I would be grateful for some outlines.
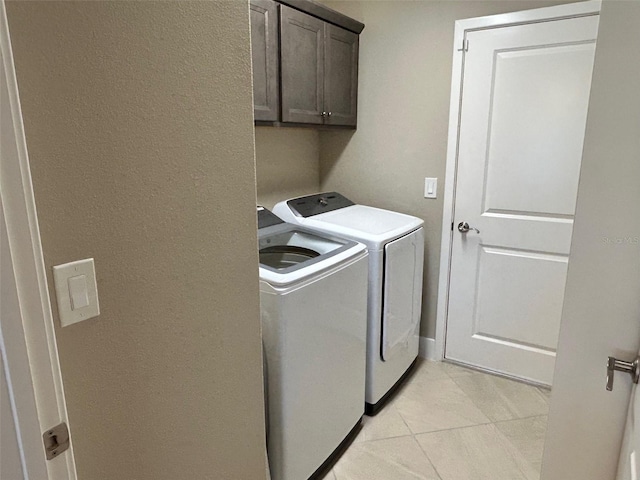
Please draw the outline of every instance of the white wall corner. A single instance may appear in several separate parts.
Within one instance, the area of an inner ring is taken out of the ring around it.
[[[419,341],[419,357],[432,361],[440,361],[442,358],[437,358],[435,344],[435,339],[426,337],[420,336]]]

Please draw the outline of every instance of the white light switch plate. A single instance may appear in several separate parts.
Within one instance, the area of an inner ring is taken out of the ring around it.
[[[64,327],[99,315],[99,308],[94,260],[90,258],[52,267],[53,268],[54,282],[61,325]]]
[[[437,178],[430,178],[426,177],[425,180],[424,197],[427,198],[437,198]]]

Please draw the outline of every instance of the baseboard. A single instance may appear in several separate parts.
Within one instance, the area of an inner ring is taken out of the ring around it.
[[[438,361],[442,359],[436,358],[435,351],[435,339],[426,337],[419,336],[419,356],[422,358],[433,361]]]

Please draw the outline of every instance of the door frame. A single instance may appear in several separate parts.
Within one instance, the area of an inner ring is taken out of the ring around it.
[[[5,369],[10,390],[12,377],[27,379],[20,387],[11,390],[13,415],[18,422],[17,429],[24,430],[21,445],[22,463],[28,472],[46,470],[48,480],[77,480],[73,446],[54,459],[46,461],[41,433],[63,422],[69,424],[58,355],[44,260],[41,243],[19,96],[4,0],[0,0],[0,46],[3,64],[0,75],[4,75],[8,92],[8,110],[11,117],[9,129],[14,133],[15,149],[6,149],[0,160],[0,207],[4,211],[9,245],[3,245],[2,249],[9,248],[12,262],[19,307],[19,322],[3,323],[7,328],[0,330],[0,341],[3,345]],[[34,407],[38,417],[33,419]]]
[[[444,193],[444,200],[438,292],[435,342],[433,354],[428,357],[435,360],[444,360],[448,315],[449,289],[451,266],[457,176],[460,117],[461,117],[462,91],[467,34],[474,31],[550,21],[599,15],[601,6],[601,0],[590,0],[570,4],[476,18],[457,20],[455,24],[451,92]]]

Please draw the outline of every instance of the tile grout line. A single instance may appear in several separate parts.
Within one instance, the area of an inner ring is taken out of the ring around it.
[[[428,454],[417,439],[416,440],[415,435],[412,435],[413,439],[423,453],[434,470],[438,478],[438,479],[443,480],[443,478],[436,466]]]
[[[542,417],[548,417],[548,413],[546,414],[531,415],[529,416],[523,417],[519,417],[511,419],[493,421],[492,423],[498,424],[517,421],[524,420],[532,419]]]
[[[494,420],[490,418],[472,397],[465,392],[460,383],[456,381],[455,377],[451,377],[454,382],[473,404],[493,423],[528,418],[536,416],[548,415],[549,405],[549,399],[544,396],[539,390],[539,387],[518,382],[514,380],[506,379],[504,380],[509,380],[513,382],[531,387],[535,392],[536,395],[544,402],[547,407],[547,412],[544,414],[531,415],[526,417],[517,417],[512,419],[506,420]],[[503,378],[498,376],[487,373],[477,372],[481,375],[492,378]],[[506,400],[503,394],[499,394],[501,399],[504,400],[507,405],[510,403],[507,398]],[[458,376],[459,379],[464,376]]]
[[[472,397],[463,390],[456,379],[479,375],[488,376],[493,376],[482,372],[469,371],[463,375],[452,374],[444,369],[441,369],[442,376],[431,379],[427,376],[427,380],[449,380],[459,389],[462,394],[484,417],[488,421],[462,426],[433,430],[425,432],[414,432],[400,411],[394,405],[396,401],[406,395],[405,389],[410,383],[406,383],[388,405],[400,418],[401,422],[408,429],[408,434],[385,436],[373,439],[364,439],[352,445],[349,450],[359,444],[368,444],[378,441],[411,437],[414,442],[418,444],[420,450],[425,456],[439,480],[444,478],[438,470],[428,454],[417,439],[417,436],[472,428],[489,425],[493,426],[494,431],[506,441],[522,459],[524,465],[532,467],[533,471],[537,470],[527,459],[524,454],[507,435],[500,430],[497,425],[510,422],[533,419],[543,417],[548,417],[548,413],[493,421],[488,417]],[[548,406],[548,397],[535,386],[537,396],[542,397]],[[332,474],[335,480],[339,480],[335,467],[328,474]],[[528,477],[520,465],[516,465],[521,474],[526,478]],[[367,423],[376,424],[376,417],[369,417]],[[465,370],[461,367],[456,367]]]
[[[439,479],[442,480],[443,478],[433,461],[417,439],[417,435],[426,435],[433,433],[445,432],[455,430],[468,429],[482,426],[491,425],[495,433],[501,437],[506,443],[512,447],[523,463],[522,467],[518,462],[516,466],[524,478],[528,478],[527,472],[523,471],[523,466],[526,465],[532,468],[533,472],[538,471],[527,459],[522,450],[505,434],[498,428],[498,424],[539,418],[544,417],[548,417],[548,411],[543,414],[529,415],[522,417],[517,416],[514,418],[499,420],[492,420],[480,407],[473,397],[465,392],[457,379],[478,375],[487,376],[493,376],[487,373],[471,371],[467,374],[461,375],[452,374],[447,371],[442,371],[443,377],[437,380],[448,378],[458,387],[465,398],[480,411],[487,420],[487,422],[479,423],[458,427],[434,430],[427,432],[421,432],[417,433],[413,431],[400,411],[396,411],[411,433],[411,435],[427,458]],[[542,399],[548,407],[550,399],[537,387],[531,386],[535,392],[535,396]],[[402,396],[398,394],[398,399]]]
[[[352,445],[355,446],[366,443],[373,443],[382,441],[386,440],[402,438],[414,436],[413,432],[408,434],[400,435],[396,435],[387,437],[379,438],[368,440],[364,440],[357,443],[353,443]]]
[[[466,429],[482,426],[491,425],[495,423],[490,421],[489,422],[479,423],[462,426],[455,427],[442,429],[432,430],[430,431],[413,433],[414,436],[421,435],[426,435],[436,433],[446,432],[450,431]]]
[[[414,432],[408,424],[401,412],[398,409],[398,413],[405,424],[413,436],[418,435],[439,432],[471,427],[481,425],[485,425],[493,423],[493,422],[482,410],[471,397],[466,394],[455,380],[447,370],[441,370],[444,375],[442,378],[435,378],[432,380],[450,380],[460,391],[464,397],[468,399],[471,403],[487,420],[487,422],[478,423],[457,427],[433,430],[426,432]],[[471,375],[479,374],[483,376],[483,372],[472,372]],[[458,377],[462,376],[466,377],[468,375],[457,375]]]
[[[435,433],[448,432],[454,430],[470,429],[484,426],[484,427],[488,426],[493,427],[494,434],[499,436],[509,445],[514,449],[514,453],[521,457],[520,462],[529,466],[535,471],[536,469],[527,459],[524,453],[498,428],[495,423],[489,423],[487,424],[481,424],[464,427],[460,427],[446,430],[440,430],[432,432],[426,432],[422,434],[416,434],[419,435],[427,435],[431,433]],[[431,463],[434,469],[440,478],[442,480],[443,478],[427,452],[416,438],[418,444]],[[524,479],[529,479],[528,473],[524,471],[514,457],[514,465],[521,474]],[[531,419],[536,417],[527,417]]]
[[[454,377],[450,377],[452,376],[450,374],[449,376],[454,383],[462,393],[475,407],[483,416],[489,420],[488,424],[489,423],[493,423],[493,421],[474,400],[471,396],[467,394],[457,381],[456,381]],[[487,423],[482,423],[485,424]],[[477,424],[480,425],[482,424]]]
[[[494,424],[495,429],[497,434],[503,437],[514,449],[522,458],[522,461],[530,466],[531,468],[535,470],[535,466],[534,468],[527,459],[524,453],[516,446],[512,440],[508,437]],[[528,475],[523,471],[519,464],[516,463],[516,466],[523,476],[523,477],[528,478]],[[540,472],[538,472],[538,479],[540,475]],[[531,418],[533,417],[528,417]]]
[[[498,433],[504,437],[515,449],[523,458],[525,462],[529,464],[532,469],[537,470],[527,459],[524,453],[512,440],[512,439],[502,432],[497,426],[498,423],[504,423],[516,421],[520,420],[533,419],[541,417],[548,417],[548,414],[544,415],[531,416],[525,418],[503,421],[499,422],[495,422],[496,429]],[[545,430],[545,439],[543,443],[546,443],[546,427]],[[538,471],[538,479],[540,476],[542,472]],[[527,477],[526,472],[522,472],[525,477]],[[519,466],[517,467],[521,470]]]
[[[405,419],[400,411],[396,409],[397,414],[398,414],[401,419],[403,423],[407,428],[407,430],[413,434],[413,432],[412,430]]]
[[[397,412],[412,435],[418,435],[472,427],[478,425],[494,424],[518,420],[522,420],[537,417],[548,416],[548,412],[543,414],[530,415],[525,417],[517,417],[509,419],[499,420],[494,420],[489,417],[470,395],[467,394],[456,380],[456,378],[465,378],[471,376],[480,376],[502,378],[485,372],[468,369],[452,364],[448,364],[460,370],[464,370],[466,374],[452,376],[451,373],[443,369],[442,372],[445,376],[441,378],[435,378],[432,380],[438,380],[447,379],[452,380],[461,392],[480,412],[488,421],[464,426],[442,429],[433,430],[426,432],[414,432],[410,427],[402,414],[399,410]],[[539,387],[533,385],[523,384],[533,388],[536,392],[548,406],[549,402],[543,393],[539,391]],[[399,398],[402,395],[399,395],[395,398]]]

